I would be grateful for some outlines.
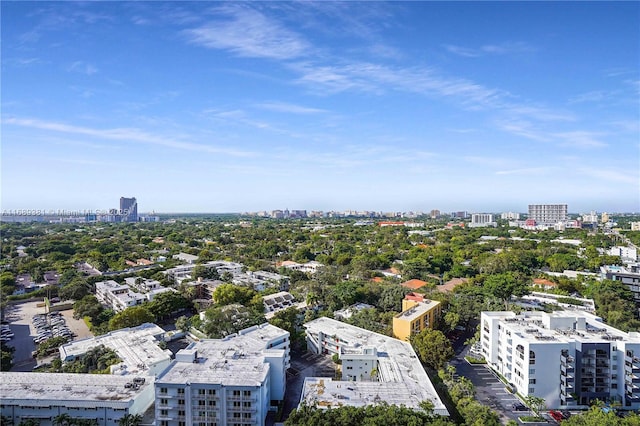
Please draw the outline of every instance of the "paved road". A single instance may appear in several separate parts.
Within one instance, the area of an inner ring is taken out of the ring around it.
[[[512,404],[516,402],[521,402],[515,395],[508,392],[502,382],[495,376],[493,372],[484,365],[471,365],[463,358],[469,353],[469,347],[464,345],[464,340],[468,337],[468,333],[464,335],[453,344],[456,355],[454,359],[449,363],[456,368],[456,375],[468,378],[472,382],[475,387],[476,393],[476,400],[485,405],[490,407],[499,414],[503,423],[505,423],[509,420],[518,420],[518,416],[527,415],[531,413],[527,411],[513,411]]]

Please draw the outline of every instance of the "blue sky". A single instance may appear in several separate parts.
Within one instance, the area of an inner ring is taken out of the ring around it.
[[[175,212],[232,212],[280,209],[406,211],[411,210],[526,211],[529,203],[568,203],[570,212],[605,211],[640,211],[640,2],[191,2],[2,2],[2,209],[103,209],[117,206],[120,196],[137,196],[140,211]]]

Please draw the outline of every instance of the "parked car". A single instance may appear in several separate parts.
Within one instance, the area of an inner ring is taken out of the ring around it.
[[[516,411],[528,411],[528,407],[522,403],[521,402],[517,402],[512,404],[512,409]]]
[[[549,414],[555,421],[559,423],[563,420],[564,420],[564,417],[560,411],[556,410],[551,410],[550,409]]]

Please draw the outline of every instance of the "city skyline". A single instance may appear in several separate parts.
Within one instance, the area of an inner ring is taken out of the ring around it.
[[[525,212],[529,204],[568,203],[570,212],[636,212],[640,210],[640,5],[636,2],[551,3],[459,2],[333,2],[303,3],[281,2],[115,2],[6,2],[2,14],[2,209],[101,209],[124,194],[136,194],[142,212],[241,212],[279,209],[405,211]]]

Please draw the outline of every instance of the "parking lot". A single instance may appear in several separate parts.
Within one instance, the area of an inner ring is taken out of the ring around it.
[[[472,382],[475,387],[476,393],[476,399],[481,403],[490,407],[494,410],[501,416],[503,423],[512,420],[518,421],[518,416],[529,415],[532,413],[526,407],[523,411],[514,408],[514,404],[522,403],[518,397],[508,391],[503,383],[484,365],[472,365],[463,360],[468,350],[463,350],[451,361],[451,365],[455,366],[457,375],[466,377]]]
[[[10,330],[14,333],[14,337],[6,344],[15,348],[12,371],[31,371],[35,367],[37,363],[32,354],[36,347],[34,339],[39,333],[33,323],[33,317],[37,315],[45,314],[45,306],[38,307],[39,302],[25,302],[20,304],[8,305],[5,315],[5,318],[9,323]],[[73,310],[61,311],[64,321],[71,332],[75,335],[74,340],[81,339],[92,335],[83,320],[79,320],[73,319]]]

